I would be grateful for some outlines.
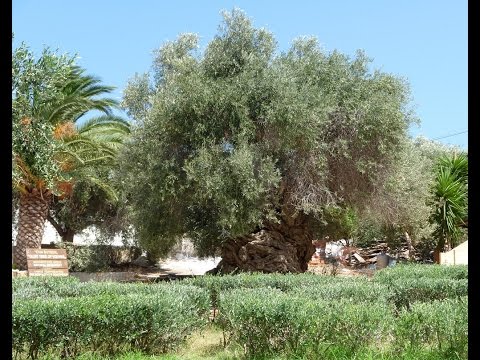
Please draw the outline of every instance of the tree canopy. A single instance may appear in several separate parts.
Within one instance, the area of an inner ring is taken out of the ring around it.
[[[360,206],[384,180],[384,174],[395,159],[398,150],[405,138],[409,124],[416,119],[409,106],[409,93],[406,81],[393,75],[369,68],[371,60],[360,50],[353,59],[337,51],[325,52],[314,38],[298,38],[287,52],[278,53],[274,36],[266,30],[254,28],[250,20],[242,11],[236,9],[225,14],[218,33],[201,54],[198,50],[198,36],[191,34],[180,35],[176,41],[167,43],[156,52],[152,82],[148,74],[135,77],[126,88],[123,105],[138,122],[132,139],[123,155],[123,182],[128,186],[134,211],[134,222],[142,245],[163,253],[183,234],[190,236],[200,250],[211,252],[226,240],[249,233],[269,222],[282,222],[282,215],[294,216],[299,213],[308,217],[313,229],[321,218],[324,206],[342,203]]]

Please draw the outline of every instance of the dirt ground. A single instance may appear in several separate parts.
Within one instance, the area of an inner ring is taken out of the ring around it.
[[[320,275],[332,275],[345,277],[364,276],[370,277],[373,276],[375,270],[370,269],[362,268],[357,269],[344,266],[343,265],[333,266],[330,264],[316,264],[314,265],[310,264],[308,268],[308,272]]]
[[[212,269],[217,265],[221,258],[212,258],[202,259],[191,257],[192,258],[174,259],[166,259],[158,262],[155,267],[151,267],[147,268],[130,265],[117,270],[119,271],[131,271],[146,277],[171,276],[191,276],[204,275],[207,271]],[[308,272],[320,275],[333,275],[345,277],[362,276],[372,276],[375,270],[367,269],[355,269],[339,265],[335,267],[330,264],[309,264]]]

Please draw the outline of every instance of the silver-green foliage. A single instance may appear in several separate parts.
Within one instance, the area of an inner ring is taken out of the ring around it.
[[[396,281],[403,279],[418,279],[422,278],[437,279],[448,279],[459,280],[463,279],[468,280],[468,265],[455,265],[447,266],[435,264],[427,266],[420,264],[399,264],[394,267],[389,267],[375,272],[374,277],[374,281],[384,283]]]
[[[156,53],[152,83],[147,75],[136,76],[125,89],[123,105],[139,123],[123,157],[121,180],[129,188],[134,209],[134,220],[142,245],[153,252],[166,253],[177,237],[188,234],[203,253],[211,253],[223,239],[246,234],[265,222],[278,220],[278,210],[287,205],[319,219],[324,205],[345,201],[352,203],[361,202],[379,185],[379,177],[391,164],[414,116],[409,106],[409,91],[404,79],[369,68],[370,60],[360,51],[353,59],[337,51],[329,53],[322,50],[315,38],[298,38],[287,52],[278,53],[274,36],[265,29],[256,29],[244,13],[236,9],[224,15],[224,20],[217,34],[202,54],[198,49],[198,35],[183,34],[175,41],[167,43]]]
[[[13,340],[14,350],[57,354],[63,350],[68,356],[87,350],[113,353],[137,347],[146,351],[167,350],[169,345],[179,344],[185,335],[205,325],[207,312],[211,306],[219,309],[214,321],[223,328],[226,342],[244,350],[248,358],[279,357],[290,358],[339,358],[360,358],[366,351],[387,358],[411,358],[408,354],[426,354],[433,359],[467,359],[468,341],[468,270],[467,266],[405,265],[378,271],[374,277],[344,278],[306,274],[249,274],[199,277],[176,283],[146,284],[125,284],[105,282],[79,282],[74,278],[13,278]]]
[[[456,298],[414,303],[410,309],[403,309],[397,312],[385,302],[357,303],[348,299],[338,300],[319,299],[300,292],[296,294],[286,294],[274,289],[236,289],[220,295],[219,321],[230,342],[243,346],[248,358],[268,358],[281,354],[287,358],[336,358],[334,352],[340,347],[348,358],[354,358],[367,349],[385,352],[395,358],[399,358],[411,351],[429,351],[436,354],[437,359],[467,359],[468,343],[468,302],[466,296]]]
[[[80,282],[74,277],[71,276],[66,278],[43,277],[33,278],[17,278],[13,280],[13,300],[22,300],[40,298],[63,298],[89,296],[108,295],[117,295],[140,294],[148,295],[165,293],[170,294],[175,294],[181,296],[185,295],[201,305],[205,291],[194,286],[172,283],[157,283],[153,284],[135,283],[119,283],[107,281],[101,282]]]
[[[398,266],[403,270],[398,271],[387,269],[378,272],[372,280],[365,277],[352,278],[342,278],[309,274],[304,274],[300,276],[292,274],[248,274],[217,276],[203,276],[185,280],[181,283],[201,287],[209,290],[213,306],[217,308],[220,294],[236,289],[272,289],[281,291],[293,297],[298,296],[321,300],[345,300],[351,303],[366,302],[390,303],[399,309],[407,307],[416,302],[426,302],[438,299],[453,298],[464,296],[468,294],[468,281],[465,267],[460,267],[443,270],[435,267],[420,265]]]
[[[243,345],[250,357],[270,355],[281,353],[290,355],[301,354],[306,351],[319,350],[316,356],[322,356],[321,351],[327,349],[329,344],[341,345],[352,352],[356,349],[385,338],[386,333],[384,327],[389,325],[392,321],[393,316],[388,306],[382,303],[362,304],[353,304],[347,300],[330,301],[322,299],[311,299],[306,296],[298,296],[280,293],[272,290],[246,289],[237,289],[220,296],[220,315],[219,322],[229,336],[231,340]]]
[[[45,353],[61,354],[69,358],[85,352],[116,354],[129,350],[140,350],[146,352],[158,353],[173,349],[183,342],[188,334],[207,325],[207,315],[209,308],[208,295],[203,289],[184,287],[180,290],[174,286],[170,288],[150,287],[149,293],[135,291],[123,292],[118,290],[124,287],[113,284],[100,284],[96,286],[89,284],[82,289],[96,290],[87,295],[81,294],[66,297],[48,296],[14,300],[12,314],[13,348],[14,352],[27,354],[33,359]],[[81,293],[82,286],[77,287]]]
[[[401,351],[405,351],[406,348],[417,348],[431,346],[437,350],[444,358],[455,359],[464,359],[468,358],[468,297],[464,296],[456,299],[449,299],[427,303],[420,302],[413,305],[409,311],[403,311],[395,321],[394,334],[394,345]]]
[[[434,227],[430,221],[430,216],[434,209],[433,203],[432,188],[435,182],[435,170],[438,159],[444,156],[455,153],[457,148],[419,137],[413,140],[409,139],[403,142],[399,150],[398,159],[383,175],[385,179],[384,186],[379,188],[372,196],[372,200],[358,215],[358,225],[353,237],[358,245],[368,245],[374,238],[379,239],[386,238],[387,241],[396,241],[407,232],[415,245],[423,241],[431,239]]]

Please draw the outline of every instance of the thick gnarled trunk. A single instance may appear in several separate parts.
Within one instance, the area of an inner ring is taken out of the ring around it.
[[[308,263],[311,259],[315,249],[312,243],[313,235],[305,221],[291,218],[279,224],[268,224],[260,230],[254,233],[227,241],[222,248],[222,259],[218,265],[211,273],[255,272],[274,273],[272,272],[285,273],[298,273],[305,272],[308,268]]]
[[[44,231],[44,227],[48,212],[49,204],[49,193],[40,194],[35,188],[31,193],[22,194],[20,198],[19,210],[18,233],[17,231],[16,242],[13,261],[16,266],[21,270],[27,269],[26,248],[40,248]]]

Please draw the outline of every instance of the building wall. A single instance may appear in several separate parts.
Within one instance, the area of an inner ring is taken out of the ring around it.
[[[73,242],[80,245],[87,244],[96,243],[96,236],[94,226],[85,230],[80,234],[75,234]],[[52,225],[47,221],[45,223],[44,234],[42,240],[42,244],[46,244],[55,243],[61,242],[61,237]],[[119,246],[123,244],[121,237],[116,235],[110,245],[117,245]],[[12,226],[12,245],[15,245],[15,240],[17,232],[15,222]]]
[[[440,264],[445,265],[468,265],[468,240],[448,252],[440,253]]]

